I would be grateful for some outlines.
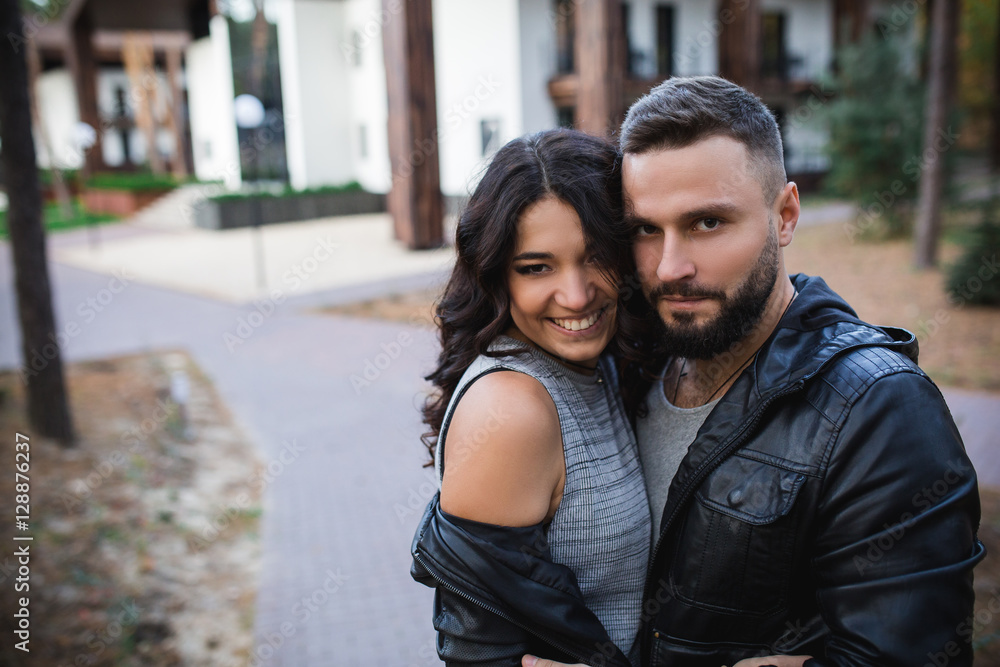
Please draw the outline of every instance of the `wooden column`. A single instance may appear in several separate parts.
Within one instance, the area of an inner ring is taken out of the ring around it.
[[[383,28],[383,43],[388,99],[388,135],[392,183],[387,203],[393,219],[396,236],[412,249],[439,247],[443,242],[443,202],[440,189],[435,78],[431,0],[382,0],[383,14],[389,17]]]
[[[762,23],[759,0],[720,0],[718,19],[721,29],[718,41],[719,55],[719,72],[721,76],[753,92],[759,91],[761,72],[761,57],[762,53],[761,36]]]
[[[575,57],[579,83],[577,96],[576,125],[578,129],[598,136],[608,136],[617,130],[623,119],[625,110],[623,85],[626,75],[624,27],[622,23],[622,9],[620,0],[579,0],[576,5],[576,46]]]
[[[187,170],[184,109],[183,91],[180,80],[182,73],[182,50],[178,47],[167,47],[166,54],[167,76],[170,94],[167,117],[167,125],[172,134],[175,146],[174,153],[171,163],[172,173],[177,179],[184,179],[188,174]]]
[[[93,28],[86,7],[71,25],[69,32],[67,58],[75,86],[80,120],[93,127],[96,133],[95,144],[86,152],[85,163],[85,171],[91,174],[104,168],[102,142],[102,129],[97,100],[97,74],[93,46]]]
[[[839,47],[859,40],[862,36],[868,23],[868,0],[834,0],[833,7],[834,19],[833,23],[834,35],[834,44]]]
[[[155,58],[152,40],[148,32],[127,32],[123,38],[122,58],[123,64],[128,77],[136,124],[144,136],[146,145],[146,158],[154,174],[165,174],[165,167],[157,145],[158,126],[156,115],[159,106],[158,81],[155,71]]]

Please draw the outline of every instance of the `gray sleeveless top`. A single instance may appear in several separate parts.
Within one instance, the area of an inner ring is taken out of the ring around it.
[[[460,379],[445,415],[437,445],[436,459],[439,481],[443,470],[443,448],[454,409],[467,388],[484,374],[502,369],[529,374],[545,387],[557,408],[564,449],[566,477],[562,499],[546,532],[553,560],[573,570],[587,605],[607,629],[610,637],[624,653],[629,654],[638,629],[651,540],[651,517],[635,437],[625,415],[612,360],[605,355],[600,361],[597,374],[587,375],[571,371],[544,353],[503,335],[491,345],[490,350],[517,349],[527,352],[495,358],[480,355]]]

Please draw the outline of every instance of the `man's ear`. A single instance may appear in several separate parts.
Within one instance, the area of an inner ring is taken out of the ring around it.
[[[780,247],[787,247],[791,242],[800,216],[800,204],[797,186],[794,182],[788,182],[782,190],[776,199],[775,205],[778,216],[778,237]]]

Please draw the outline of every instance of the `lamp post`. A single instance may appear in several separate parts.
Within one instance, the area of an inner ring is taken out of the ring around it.
[[[86,181],[91,175],[87,166],[87,153],[95,145],[97,138],[97,130],[86,122],[80,121],[74,126],[73,137],[73,142],[81,156],[83,165],[81,183],[85,186]],[[87,224],[87,230],[88,248],[92,251],[96,249],[99,242],[97,226],[91,219]],[[56,167],[53,160],[50,166],[54,171]],[[73,216],[77,215],[76,207],[74,203]]]
[[[252,94],[241,94],[234,99],[234,110],[237,126],[250,131],[251,144],[250,163],[250,173],[251,179],[254,183],[251,200],[252,221],[255,251],[257,287],[262,294],[266,291],[267,287],[264,258],[264,251],[261,227],[258,172],[258,160],[257,131],[265,118],[265,111],[262,102]]]

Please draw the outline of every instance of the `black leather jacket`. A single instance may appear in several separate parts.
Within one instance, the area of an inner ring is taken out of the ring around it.
[[[976,537],[980,515],[976,478],[955,425],[937,388],[915,364],[917,345],[912,333],[865,324],[820,278],[792,277],[799,294],[755,359],[709,415],[672,482],[648,576],[640,635],[643,666],[720,667],[747,657],[776,653],[813,655],[806,667],[847,666],[913,667],[945,661],[951,667],[972,665],[972,568],[985,554]],[[473,620],[489,626],[491,613],[462,595],[448,593],[436,611],[451,624],[436,622],[443,659],[455,631],[474,646]],[[494,591],[519,586],[535,573],[503,570],[485,576]],[[450,541],[426,542],[419,531],[414,544],[417,571],[424,553],[452,548]],[[466,562],[460,547],[450,576],[481,575],[480,562]],[[512,617],[521,627],[536,628],[531,609]],[[423,570],[425,581],[441,574]],[[569,612],[565,631],[574,633]]]
[[[500,527],[464,519],[443,513],[436,494],[425,512],[413,541],[411,574],[417,581],[436,588],[433,622],[438,633],[437,654],[449,665],[475,665],[483,667],[520,667],[522,655],[527,653],[564,662],[629,667],[629,661],[613,643],[598,618],[586,606],[572,570],[552,562],[542,525],[527,527]]]

